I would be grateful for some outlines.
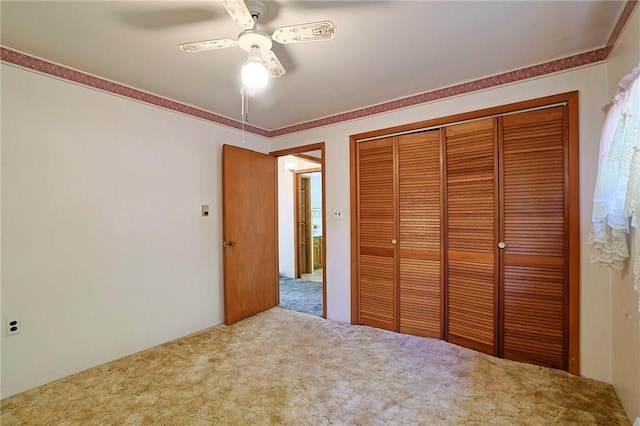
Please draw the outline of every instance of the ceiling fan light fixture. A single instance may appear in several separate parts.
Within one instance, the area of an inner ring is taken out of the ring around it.
[[[271,35],[257,30],[257,22],[266,11],[265,5],[259,0],[220,0],[230,16],[238,25],[244,29],[238,36],[237,40],[224,38],[179,44],[179,48],[185,52],[194,53],[237,46],[249,53],[249,58],[241,71],[241,76],[243,87],[255,89],[264,88],[268,83],[269,77],[277,78],[283,76],[286,72],[284,68],[273,51],[272,46],[274,41],[283,44],[327,40],[332,38],[336,30],[335,25],[330,21],[312,22],[276,28]]]
[[[269,77],[269,71],[265,63],[260,57],[260,53],[258,47],[252,47],[247,63],[242,67],[241,72],[242,83],[245,87],[257,89],[266,87]]]

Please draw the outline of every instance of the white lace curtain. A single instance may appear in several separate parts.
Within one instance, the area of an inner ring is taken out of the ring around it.
[[[591,262],[617,269],[622,269],[624,260],[629,256],[627,237],[630,230],[629,225],[637,228],[640,209],[640,64],[621,80],[615,95],[608,105],[604,106],[605,120],[601,137],[598,173],[593,201],[592,230],[590,238],[591,246]],[[640,232],[636,230],[635,258],[633,262],[635,289],[640,294]]]

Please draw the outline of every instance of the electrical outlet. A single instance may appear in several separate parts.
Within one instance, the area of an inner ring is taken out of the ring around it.
[[[6,319],[6,332],[7,336],[12,336],[20,333],[21,331],[21,322],[19,317],[11,317]]]
[[[343,217],[343,213],[342,209],[334,209],[333,214],[334,221],[335,220],[341,220]]]

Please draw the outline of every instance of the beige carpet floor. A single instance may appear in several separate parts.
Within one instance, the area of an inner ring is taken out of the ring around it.
[[[495,358],[441,341],[398,334],[375,329],[344,324],[280,308],[274,308],[232,326],[217,326],[168,343],[80,373],[3,400],[0,419],[2,425],[256,425],[279,424],[302,425],[571,425],[629,425],[612,386],[559,371]]]

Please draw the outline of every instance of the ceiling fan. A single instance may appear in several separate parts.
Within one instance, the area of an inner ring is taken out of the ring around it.
[[[278,28],[270,35],[257,30],[257,20],[266,12],[266,6],[259,0],[229,0],[221,0],[224,7],[234,21],[244,29],[238,36],[236,40],[224,38],[180,44],[179,48],[183,51],[193,53],[204,51],[238,46],[249,53],[249,58],[242,70],[243,84],[249,87],[265,87],[269,76],[278,77],[284,75],[286,71],[272,50],[273,41],[283,44],[327,40],[333,37],[336,27],[331,21],[325,21],[306,23]],[[251,80],[252,76],[255,80]]]

